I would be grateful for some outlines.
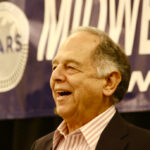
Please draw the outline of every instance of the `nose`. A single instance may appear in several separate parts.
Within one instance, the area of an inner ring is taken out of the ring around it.
[[[58,65],[52,72],[51,76],[51,80],[59,82],[65,81],[66,78],[65,73],[63,67],[64,66]]]

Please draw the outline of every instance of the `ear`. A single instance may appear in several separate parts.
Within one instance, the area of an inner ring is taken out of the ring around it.
[[[106,96],[112,96],[115,91],[117,88],[121,80],[121,76],[120,72],[116,71],[113,71],[112,73],[105,77],[105,83],[103,89],[103,94]]]

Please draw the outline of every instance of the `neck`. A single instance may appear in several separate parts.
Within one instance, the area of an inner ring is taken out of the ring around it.
[[[88,112],[88,114],[84,114],[76,116],[73,116],[70,118],[65,119],[64,117],[64,119],[66,122],[68,129],[68,134],[69,134],[77,129],[81,128],[83,126],[89,122],[100,114],[107,110],[111,105],[109,105],[109,106],[102,109],[101,110],[101,111],[95,113],[93,112]]]

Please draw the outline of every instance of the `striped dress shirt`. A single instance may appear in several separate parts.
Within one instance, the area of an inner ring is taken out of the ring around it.
[[[104,112],[99,115],[89,122],[80,128],[74,131],[69,134],[66,133],[68,133],[68,129],[65,121],[62,122],[57,129],[54,134],[53,145],[53,150],[95,150],[97,143],[100,137],[102,132],[105,128],[111,119],[114,115],[116,111],[114,104],[113,106],[112,106]]]

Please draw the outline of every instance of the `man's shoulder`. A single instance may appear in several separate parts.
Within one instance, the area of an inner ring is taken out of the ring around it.
[[[44,150],[49,149],[52,147],[52,141],[54,133],[55,132],[52,132],[36,140],[33,144],[31,150],[37,150],[46,149]]]
[[[139,127],[127,121],[122,117],[120,117],[122,122],[123,122],[124,125],[127,129],[128,134],[132,137],[135,137],[136,140],[136,136],[137,137],[141,139],[143,136],[145,140],[145,137],[147,140],[147,137],[150,141],[150,130]]]
[[[100,142],[99,143],[103,144],[103,150],[104,148],[109,149],[111,145],[112,149],[116,149],[123,146],[129,147],[126,149],[135,150],[150,150],[150,131],[136,126],[132,124],[127,121],[117,112],[104,130],[101,136]],[[109,140],[109,145],[107,145],[107,144]],[[125,144],[122,144],[123,143]]]
[[[54,132],[49,132],[51,133],[47,134],[36,140],[36,142],[40,142],[39,143],[44,141],[48,141],[52,139],[54,134]]]
[[[138,150],[143,150],[141,149],[148,150],[150,149],[150,130],[149,130],[135,126],[135,125],[128,123],[128,134],[129,134],[128,138],[129,144],[131,148],[131,149],[135,149],[136,148]]]
[[[140,137],[141,140],[143,137],[143,141],[144,139],[146,142],[146,138],[149,142],[150,140],[150,130],[145,129],[134,125],[130,123],[128,123],[128,125],[127,125],[129,130],[129,134],[130,134],[132,138],[133,136],[136,140],[136,137]]]

